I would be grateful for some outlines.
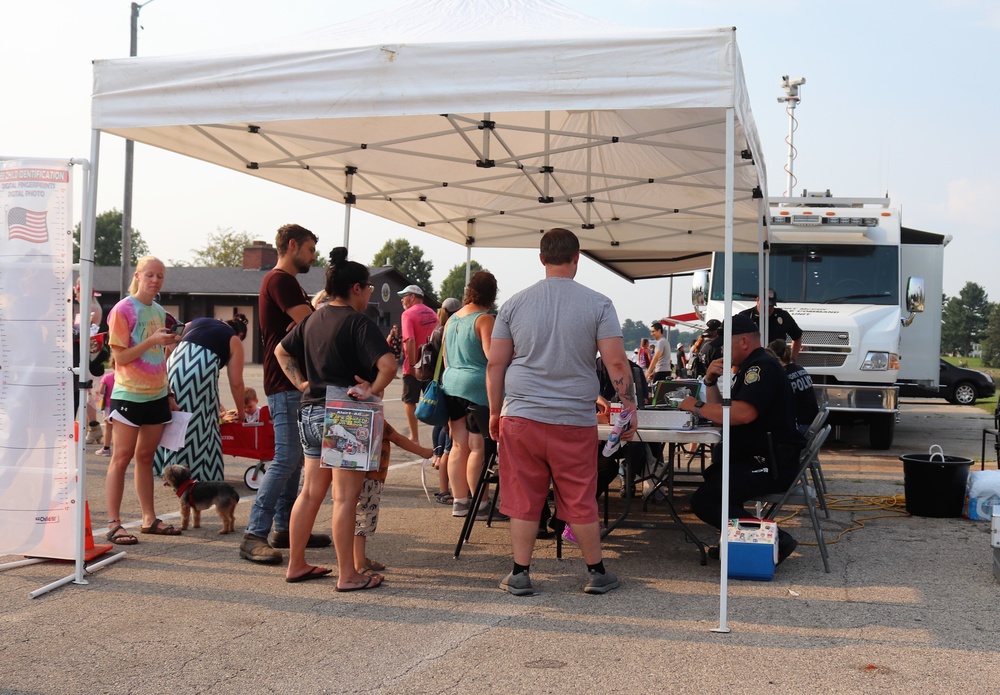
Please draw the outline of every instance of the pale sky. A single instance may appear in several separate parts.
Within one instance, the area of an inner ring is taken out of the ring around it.
[[[1000,104],[997,74],[1000,69],[1000,3],[995,0],[841,0],[833,4],[809,0],[562,0],[568,8],[617,24],[674,29],[734,25],[773,196],[785,191],[787,117],[778,84],[783,74],[807,79],[797,111],[795,191],[829,188],[837,196],[890,197],[908,226],[955,237],[945,253],[945,293],[955,295],[968,280],[984,286],[992,301],[1000,301],[1000,273],[996,273],[1000,222],[992,207],[1000,198],[999,146],[993,132]],[[91,60],[129,55],[129,0],[47,0],[4,4],[0,14],[5,30],[0,46],[0,71],[4,93],[0,115],[0,155],[38,157],[90,157]],[[133,221],[154,254],[166,260],[187,260],[217,228],[232,228],[272,242],[276,228],[295,221],[318,233],[323,254],[342,242],[344,210],[341,205],[142,145],[136,145]],[[359,3],[336,0],[156,0],[140,11],[139,56],[189,52],[274,41],[396,5],[399,0],[369,0]],[[354,211],[350,256],[367,264],[386,240],[406,236],[433,260],[435,289],[453,266],[465,262],[466,248]],[[670,314],[669,280],[641,281],[633,286],[584,259],[578,279],[613,298],[621,319],[649,320]],[[528,251],[478,250],[472,256],[498,276],[502,300],[543,276],[536,254]],[[97,211],[122,207],[124,140],[102,137]],[[673,313],[690,311],[689,284],[680,279],[674,282]],[[80,219],[80,178],[74,215]]]

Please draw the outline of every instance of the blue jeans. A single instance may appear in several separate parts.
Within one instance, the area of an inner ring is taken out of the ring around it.
[[[301,394],[297,389],[267,396],[268,403],[275,435],[275,457],[267,469],[251,510],[247,532],[263,538],[267,537],[273,524],[275,531],[288,531],[291,510],[297,496],[303,462],[303,454],[299,436],[298,413],[301,402]]]

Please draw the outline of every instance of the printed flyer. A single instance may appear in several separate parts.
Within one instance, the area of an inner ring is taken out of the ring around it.
[[[365,402],[328,398],[326,402],[320,467],[369,471],[378,469],[384,421],[383,407],[381,402]]]

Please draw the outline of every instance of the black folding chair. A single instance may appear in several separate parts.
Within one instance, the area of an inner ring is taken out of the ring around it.
[[[474,491],[471,497],[469,511],[464,521],[462,529],[455,548],[454,559],[458,558],[464,543],[469,540],[478,512],[480,504],[490,484],[495,486],[492,500],[486,522],[488,528],[491,524],[499,495],[500,481],[498,463],[498,449],[496,441],[489,436],[488,422],[481,422],[481,418],[476,417],[476,423],[484,439],[484,460],[481,472]]]
[[[1000,403],[998,406],[994,413],[994,425],[992,429],[984,429],[982,436],[981,470],[985,470],[985,459],[987,438],[994,437],[994,447],[998,462],[998,469],[1000,469]]]
[[[815,532],[825,571],[830,573],[829,556],[817,510],[816,488],[810,484],[810,465],[832,429],[830,425],[826,425],[811,438],[800,456],[798,473],[789,487],[785,492],[765,495],[751,501],[763,503],[764,507],[761,513],[761,518],[773,519],[786,504],[806,507]]]

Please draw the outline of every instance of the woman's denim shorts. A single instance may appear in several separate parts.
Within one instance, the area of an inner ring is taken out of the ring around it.
[[[299,424],[299,432],[301,444],[305,457],[319,459],[321,454],[322,438],[325,414],[325,407],[321,405],[306,405],[301,410]]]

